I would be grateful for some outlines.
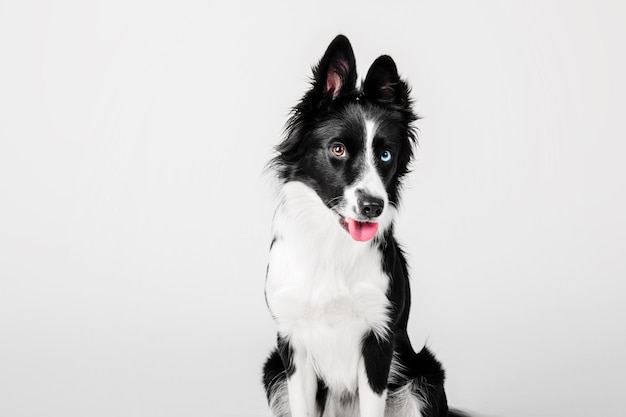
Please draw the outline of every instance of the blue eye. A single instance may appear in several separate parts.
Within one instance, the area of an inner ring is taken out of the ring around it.
[[[380,158],[381,161],[386,163],[391,161],[392,157],[392,155],[390,151],[388,150],[384,150],[381,155]]]

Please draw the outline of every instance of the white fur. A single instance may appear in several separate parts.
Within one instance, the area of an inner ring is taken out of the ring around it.
[[[386,189],[381,179],[376,166],[376,156],[373,151],[373,141],[378,126],[374,120],[365,119],[365,126],[366,135],[365,140],[365,165],[362,173],[356,181],[344,191],[344,196],[346,203],[343,209],[342,215],[347,218],[360,218],[362,214],[357,212],[357,190],[361,190],[384,201],[384,209],[382,215],[375,219],[379,226],[378,235],[382,234],[391,224],[396,214],[396,209],[390,205]]]
[[[374,392],[369,385],[366,371],[364,361],[361,359],[358,372],[359,388],[359,399],[360,417],[380,417],[384,416],[387,394],[386,388],[380,395]]]
[[[315,370],[313,368],[313,364],[309,359],[307,353],[304,349],[297,349],[294,354],[295,373],[288,379],[288,392],[292,417],[313,417],[317,416],[317,410],[315,398],[317,387],[317,379]]]
[[[387,400],[385,415],[387,417],[396,416],[401,417],[421,417],[421,410],[426,406],[426,401],[417,393],[421,392],[421,387],[417,386],[415,381],[409,380],[410,381],[398,389],[390,393]],[[398,384],[408,380],[405,374],[406,370],[394,353],[390,368],[389,381]]]
[[[319,413],[314,399],[319,375],[329,388],[323,417],[419,417],[423,402],[415,395],[413,381],[394,392],[378,394],[372,391],[366,374],[361,350],[364,336],[372,330],[380,339],[388,336],[388,311],[390,307],[386,294],[390,280],[382,269],[381,255],[372,242],[357,242],[340,226],[340,216],[326,206],[315,191],[303,183],[292,181],[282,185],[272,230],[276,239],[270,253],[266,287],[266,294],[268,305],[278,325],[279,334],[288,339],[292,348],[295,371],[285,383],[278,384],[270,395],[270,407],[274,416],[317,417]],[[366,119],[366,163],[362,175],[343,193],[347,203],[339,208],[339,214],[345,218],[358,218],[355,190],[359,189],[384,200],[385,205],[382,215],[377,219],[380,234],[392,224],[396,211],[389,203],[384,185],[378,173],[372,145],[377,126],[375,122]],[[400,364],[394,358],[389,378],[402,378],[402,372]]]
[[[310,367],[298,359],[296,365],[305,373],[309,370],[322,377],[331,391],[355,394],[360,387],[357,376],[363,337],[372,330],[380,337],[386,337],[389,304],[386,295],[389,279],[381,268],[381,254],[368,242],[355,242],[340,225],[338,216],[326,207],[314,191],[301,182],[289,182],[282,187],[282,197],[274,219],[274,233],[277,239],[271,251],[266,288],[268,304],[278,324],[279,333],[289,338],[295,357],[300,358],[304,355]],[[294,397],[298,403],[292,405],[293,417],[299,417],[295,410],[311,409],[301,404],[298,393],[293,397],[290,389],[290,402]],[[312,376],[302,375],[295,379],[311,380]]]
[[[415,381],[410,381],[400,388],[387,394],[384,417],[422,417],[421,411],[426,405],[426,401],[419,394],[420,388]],[[367,409],[369,405],[363,403],[359,404],[360,391],[357,395],[344,392],[337,392],[329,391],[326,403],[324,417],[362,417],[360,410]],[[286,379],[273,385],[270,395],[270,405],[271,415],[275,417],[283,417],[292,416]],[[392,361],[389,380],[397,383],[407,380],[404,367],[395,357]]]
[[[269,406],[272,417],[289,416],[290,414],[290,407],[287,384],[287,380],[281,380],[272,384],[272,390],[269,394]]]
[[[279,333],[290,338],[293,348],[306,350],[317,372],[324,376],[329,387],[355,392],[357,368],[363,336],[371,329],[380,337],[386,337],[389,304],[386,295],[389,279],[381,268],[381,254],[368,242],[355,242],[340,225],[338,216],[326,207],[314,191],[301,182],[289,182],[282,187],[282,197],[274,219],[274,233],[277,239],[270,253],[266,290],[269,307],[278,324]]]

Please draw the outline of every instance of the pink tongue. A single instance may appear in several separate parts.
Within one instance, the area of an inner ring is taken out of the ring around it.
[[[354,240],[364,242],[369,240],[373,238],[376,233],[378,229],[378,224],[376,223],[360,222],[353,219],[347,219],[348,226],[348,230],[350,234]]]

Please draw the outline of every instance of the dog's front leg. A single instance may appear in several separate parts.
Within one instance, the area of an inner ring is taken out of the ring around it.
[[[362,360],[359,367],[358,382],[359,397],[360,417],[383,417],[385,409],[387,393],[387,389],[386,388],[380,392],[376,392],[371,386],[364,363]]]
[[[361,361],[359,361],[358,378],[359,404],[361,417],[384,417],[387,395],[387,388],[389,372],[393,353],[393,345],[392,341],[377,337],[374,333],[370,333],[363,341]]]
[[[293,373],[289,376],[287,381],[290,407],[291,411],[291,417],[317,417],[316,395],[317,389],[317,379],[316,374],[311,362],[307,357],[306,352],[295,350],[293,353]]]
[[[306,352],[303,348],[295,349],[287,336],[278,335],[278,351],[284,366],[287,377],[287,385],[291,417],[317,417],[316,405],[317,377],[314,369],[312,363],[308,360]]]

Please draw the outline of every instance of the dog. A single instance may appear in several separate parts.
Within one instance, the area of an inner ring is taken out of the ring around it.
[[[460,416],[464,413],[449,410],[444,389],[444,369],[426,347],[416,354],[406,333],[411,297],[405,254],[394,238],[394,225],[403,179],[409,171],[416,139],[414,123],[418,118],[414,112],[408,84],[399,77],[396,65],[391,57],[384,55],[374,61],[361,85],[357,86],[355,58],[351,44],[345,36],[339,35],[330,44],[313,72],[310,88],[294,108],[285,130],[285,136],[269,166],[279,182],[278,203],[274,217],[265,288],[267,306],[278,327],[277,345],[265,363],[262,380],[273,417],[427,417]]]

